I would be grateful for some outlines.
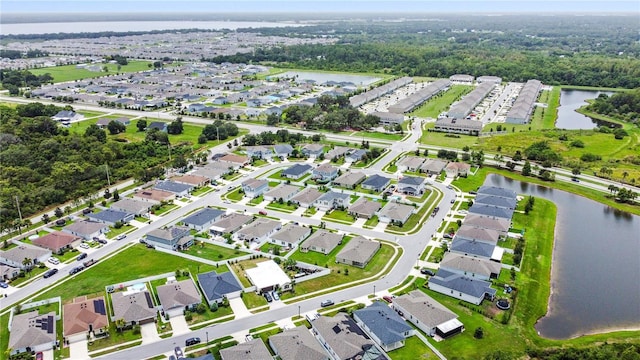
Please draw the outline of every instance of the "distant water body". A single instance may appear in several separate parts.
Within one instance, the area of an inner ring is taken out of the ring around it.
[[[231,21],[107,21],[103,22],[71,22],[31,23],[0,24],[0,33],[4,35],[33,34],[60,33],[106,32],[110,31],[115,32],[143,31],[166,30],[191,29],[196,28],[210,30],[217,30],[226,29],[233,30],[241,28],[261,28],[305,26],[304,24],[300,24],[284,22],[253,22]]]

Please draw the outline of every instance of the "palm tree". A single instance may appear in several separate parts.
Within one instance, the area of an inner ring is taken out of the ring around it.
[[[624,171],[622,174],[622,175],[624,181],[628,175],[629,175],[627,171]]]
[[[32,259],[25,257],[22,262],[23,265],[25,266],[26,272],[30,272],[31,271],[31,267],[33,264],[33,263]]]

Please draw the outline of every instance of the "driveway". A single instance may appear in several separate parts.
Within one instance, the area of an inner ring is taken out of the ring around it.
[[[43,360],[54,360],[54,353],[53,349],[48,349],[50,350],[43,351]],[[86,356],[81,359],[89,359],[89,357],[87,354]],[[85,344],[85,350],[86,348],[86,342]],[[77,358],[80,359],[82,358]]]
[[[298,207],[292,214],[292,215],[297,216],[302,216],[302,215],[307,209],[303,207]]]
[[[351,225],[358,228],[362,228],[365,223],[368,220],[365,218],[359,218]]]
[[[252,315],[247,308],[242,299],[242,298],[238,297],[238,298],[229,299],[229,302],[234,314],[235,314],[235,319],[246,317]]]
[[[379,222],[373,230],[376,231],[380,232],[384,232],[388,224],[383,222]]]
[[[90,358],[88,354],[87,340],[85,339],[83,340],[71,343],[69,347],[70,347],[70,358],[73,359],[88,359]],[[53,356],[50,358],[53,359]]]
[[[326,213],[325,211],[318,210],[315,214],[310,217],[313,219],[321,220],[322,218]]]
[[[172,328],[173,332],[173,336],[184,334],[190,332],[190,330],[187,323],[185,318],[183,314],[178,316],[174,316],[170,317],[170,321]]]
[[[148,323],[150,324],[145,324],[141,325],[142,344],[144,345],[145,344],[152,343],[156,341],[160,340],[155,323]]]

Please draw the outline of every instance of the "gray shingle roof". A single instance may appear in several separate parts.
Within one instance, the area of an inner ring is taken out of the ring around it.
[[[0,257],[16,263],[18,264],[22,264],[22,262],[25,258],[32,259],[36,259],[52,252],[41,248],[34,246],[24,244],[5,251],[0,251]]]
[[[363,186],[367,186],[377,188],[381,188],[387,185],[390,181],[390,179],[379,175],[375,174],[370,176],[362,183]]]
[[[378,242],[369,240],[361,236],[357,236],[349,241],[344,247],[336,256],[336,258],[344,259],[351,262],[357,262],[363,264],[369,260],[380,248],[381,244]]]
[[[515,191],[499,187],[491,186],[486,186],[486,185],[480,187],[477,192],[479,194],[491,195],[504,197],[516,199],[517,195]]]
[[[283,183],[265,193],[264,192],[264,196],[269,196],[275,199],[283,198],[285,199],[289,199],[291,195],[296,193],[300,191],[300,187]]]
[[[134,321],[138,322],[144,320],[155,317],[157,312],[152,302],[150,293],[147,290],[125,295],[125,292],[117,292],[112,294],[112,304],[114,311],[115,319],[124,319],[126,323]]]
[[[477,298],[483,297],[485,294],[495,295],[496,290],[490,287],[491,283],[486,281],[470,278],[463,275],[454,273],[441,269],[435,275],[429,279],[429,282],[443,286],[455,291],[470,295]]]
[[[184,307],[201,302],[200,294],[191,279],[181,281],[163,285],[156,288],[156,292],[162,306],[166,310],[178,307]]]
[[[227,294],[242,290],[241,286],[231,272],[226,272],[219,274],[213,271],[206,273],[198,274],[198,281],[202,290],[209,301],[221,298]]]
[[[482,228],[478,227],[474,227],[469,225],[463,224],[456,233],[456,237],[469,240],[474,240],[493,244],[495,245],[499,238],[499,233],[495,230]]]
[[[132,214],[136,214],[147,211],[152,205],[147,202],[141,201],[128,198],[121,198],[120,200],[112,204],[112,208],[116,208],[122,211],[124,211]]]
[[[356,323],[356,322],[345,313],[339,313],[332,317],[321,316],[311,323],[314,328],[337,355],[340,359],[351,359],[357,356],[363,356],[368,351],[372,351],[377,350],[373,341],[369,339],[362,329]],[[383,353],[378,356],[369,358],[369,360],[378,359],[388,359]]]
[[[81,220],[74,223],[68,225],[63,228],[63,231],[72,232],[83,235],[89,235],[104,229],[108,228],[108,225],[101,223]]]
[[[32,348],[44,344],[53,344],[56,340],[56,316],[55,312],[39,315],[37,309],[31,312],[15,315],[12,320],[8,348],[15,350],[22,349],[28,347]]]
[[[489,205],[506,208],[515,209],[517,202],[515,198],[511,198],[491,195],[485,194],[478,194],[474,200],[474,204],[482,204]]]
[[[109,209],[107,209],[96,213],[91,213],[87,214],[88,218],[102,221],[114,223],[118,221],[122,221],[130,215],[126,212]]]
[[[292,200],[301,203],[312,203],[314,202],[321,197],[324,193],[323,193],[319,191],[315,188],[306,188],[300,192],[292,198]]]
[[[220,350],[220,355],[223,360],[272,360],[273,358],[268,349],[262,340],[260,338],[242,343],[232,347]]]
[[[290,176],[299,176],[311,170],[312,166],[308,164],[296,164],[282,171],[281,174],[283,176],[287,175]]]
[[[328,355],[320,344],[313,336],[305,326],[299,326],[292,329],[287,330],[282,333],[273,335],[269,338],[269,342],[274,351],[279,355],[282,360],[322,360],[329,359]]]
[[[376,301],[366,308],[358,310],[354,312],[354,317],[357,316],[360,320],[368,329],[372,333],[378,338],[383,345],[389,345],[405,339],[404,333],[413,329],[402,318],[385,303],[380,301]]]
[[[162,181],[157,183],[156,183],[154,187],[156,189],[167,191],[174,193],[182,193],[182,192],[191,190],[194,187],[191,185],[184,184],[171,181]]]
[[[278,232],[270,237],[275,240],[282,241],[292,244],[296,242],[302,237],[310,232],[309,228],[293,224],[287,224]]]
[[[511,219],[513,214],[514,210],[505,208],[488,205],[482,204],[474,204],[468,209],[469,213],[479,214],[482,215],[494,217],[498,217],[506,219]]]
[[[505,232],[509,230],[510,226],[510,222],[508,219],[500,218],[496,218],[484,216],[477,214],[468,214],[464,220],[464,224],[477,227],[481,227],[489,229],[493,229],[501,232]]]
[[[346,172],[337,178],[333,180],[334,185],[335,184],[347,186],[352,186],[362,181],[366,176],[364,173],[355,171],[356,172]]]
[[[499,274],[501,269],[501,264],[487,259],[467,256],[455,253],[447,252],[439,265],[441,269],[454,269],[465,272],[470,272],[483,275],[489,277],[493,274]]]
[[[308,238],[301,246],[303,248],[309,248],[313,247],[326,249],[329,251],[337,246],[342,239],[343,235],[327,231],[328,230],[319,229]]]
[[[457,318],[457,315],[443,305],[433,299],[419,290],[415,290],[394,299],[394,303],[403,308],[406,312],[416,318],[422,323],[432,328],[451,320]]]
[[[454,237],[451,246],[451,251],[454,251],[460,253],[478,256],[487,258],[491,258],[495,247],[495,245],[487,244],[487,243],[468,240]]]
[[[276,154],[288,154],[292,152],[293,151],[293,147],[289,144],[277,144],[279,145],[275,145],[274,148]]]
[[[381,208],[381,204],[376,201],[372,201],[363,197],[360,198],[347,209],[351,213],[355,213],[361,215],[370,216],[372,215]]]
[[[418,177],[406,176],[401,179],[398,181],[399,186],[419,186],[423,184],[426,180],[426,178],[422,177]]]
[[[183,219],[184,224],[190,224],[196,226],[201,226],[215,219],[216,219],[225,214],[226,212],[218,209],[210,208],[203,208],[195,213]]]

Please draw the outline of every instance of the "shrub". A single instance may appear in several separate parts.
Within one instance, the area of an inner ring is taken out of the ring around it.
[[[474,338],[478,339],[482,339],[484,335],[484,332],[482,327],[479,327],[475,329],[474,334]]]
[[[584,148],[585,146],[583,141],[579,140],[575,140],[568,144],[572,147],[580,148]]]

